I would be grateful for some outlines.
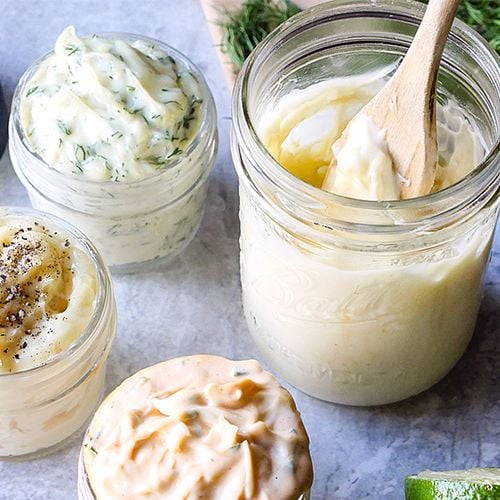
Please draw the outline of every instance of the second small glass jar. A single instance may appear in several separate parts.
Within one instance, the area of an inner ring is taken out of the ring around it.
[[[51,51],[32,65],[21,78],[14,95],[9,130],[11,160],[17,175],[27,190],[33,207],[56,215],[70,222],[84,232],[95,244],[106,262],[114,271],[127,272],[148,268],[173,257],[185,248],[195,235],[202,219],[207,191],[209,175],[214,164],[217,150],[216,110],[212,95],[201,73],[191,61],[171,47],[158,41],[145,37],[120,33],[105,33],[106,38],[133,42],[137,40],[148,42],[175,58],[197,79],[202,92],[202,115],[198,132],[193,141],[179,157],[169,163],[167,168],[155,175],[141,180],[128,182],[94,181],[74,176],[68,176],[50,167],[33,149],[24,133],[20,120],[20,100],[25,93],[30,80],[43,60],[51,56]]]
[[[460,22],[455,23],[444,54],[438,84],[438,99],[442,102],[452,99],[475,120],[488,151],[481,164],[454,186],[421,198],[389,202],[364,201],[339,196],[306,184],[277,163],[260,140],[257,130],[264,111],[293,89],[304,88],[319,81],[366,72],[398,61],[409,46],[426,8],[421,3],[399,0],[337,0],[301,13],[275,31],[249,57],[237,81],[233,101],[232,154],[240,182],[241,272],[244,308],[250,332],[271,366],[293,385],[307,393],[329,401],[353,405],[374,405],[398,401],[423,391],[444,377],[461,357],[474,331],[497,217],[500,174],[500,69],[497,56],[475,32]]]
[[[0,458],[35,458],[51,453],[61,446],[85,424],[100,401],[104,388],[107,360],[116,331],[116,308],[111,279],[109,272],[95,248],[82,233],[60,219],[32,210],[0,207],[0,219],[23,218],[33,224],[47,227],[71,244],[76,246],[90,259],[96,282],[96,293],[93,311],[88,324],[69,347],[42,364],[22,371],[10,373],[0,373]]]

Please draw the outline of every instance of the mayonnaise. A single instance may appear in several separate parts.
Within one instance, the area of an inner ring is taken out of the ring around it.
[[[264,145],[275,159],[299,179],[286,175],[274,161],[254,160],[252,139],[245,129],[245,117],[237,116],[235,137],[239,141],[233,155],[240,179],[241,273],[244,307],[249,330],[269,364],[289,382],[309,394],[329,401],[357,405],[387,404],[417,394],[440,380],[461,357],[472,335],[481,298],[482,284],[490,250],[496,215],[494,207],[475,212],[473,203],[465,207],[467,196],[473,197],[473,190],[430,204],[401,205],[387,200],[399,200],[400,179],[394,171],[383,133],[370,120],[351,120],[382,86],[392,67],[365,74],[324,80],[306,87],[299,77],[275,87],[282,94],[249,112]],[[472,171],[483,155],[482,141],[471,118],[451,100],[438,107],[439,160],[434,191],[450,186]],[[301,182],[320,188],[332,159],[336,163],[330,189],[344,197],[384,201],[368,205],[336,197]],[[463,218],[450,208],[463,201]],[[340,138],[349,122],[353,126],[347,135]],[[295,83],[299,88],[283,93]]]
[[[259,122],[260,137],[270,152],[282,165],[304,181],[313,185],[346,197],[368,200],[396,200],[400,198],[400,187],[405,180],[399,177],[395,170],[386,144],[384,131],[379,129],[372,120],[364,115],[353,120],[358,111],[382,88],[386,77],[394,70],[394,65],[365,74],[326,80],[291,92],[269,107]],[[484,153],[481,140],[463,113],[454,102],[450,101],[445,105],[438,105],[438,133],[439,157],[433,191],[441,190],[455,183],[464,177],[478,164]],[[325,177],[328,167],[333,161],[334,165],[327,179]]]
[[[378,255],[368,245],[365,253],[339,248],[332,250],[305,244],[291,238],[284,238],[281,228],[263,217],[245,192],[240,192],[241,240],[241,274],[244,308],[250,332],[268,363],[290,383],[309,394],[330,401],[353,405],[370,405],[391,403],[419,393],[439,381],[454,365],[463,353],[472,336],[481,298],[483,278],[492,242],[490,230],[495,216],[474,227],[463,228],[463,234],[450,235],[451,242],[406,254]]]
[[[79,479],[79,493],[82,500],[92,498],[99,500],[126,499],[130,500],[175,498],[296,500],[311,487],[312,466],[308,448],[308,438],[290,394],[255,361],[231,361],[217,356],[199,355],[175,359],[147,368],[129,378],[106,399],[97,412],[86,435],[83,446],[83,470]]]
[[[0,209],[0,401],[0,457],[46,454],[80,428],[98,403],[103,390],[106,360],[116,328],[116,312],[109,275],[99,258],[84,236],[62,222],[46,215],[23,209]]]
[[[89,257],[68,239],[60,236],[58,231],[26,218],[9,216],[0,220],[0,372],[17,372],[40,366],[66,349],[82,334],[93,313],[97,287],[95,270]]]

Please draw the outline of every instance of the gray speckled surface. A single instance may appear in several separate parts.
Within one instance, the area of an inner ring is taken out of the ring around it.
[[[0,80],[9,102],[18,77],[33,60],[51,47],[57,34],[68,24],[73,23],[83,33],[98,31],[125,31],[141,33],[170,43],[188,55],[204,72],[217,101],[221,143],[218,161],[211,180],[207,210],[200,232],[184,253],[164,272],[114,277],[119,311],[118,335],[108,363],[107,390],[138,369],[166,358],[189,353],[214,352],[234,358],[260,357],[248,336],[242,315],[238,270],[238,250],[237,183],[229,152],[229,95],[198,2],[194,0],[173,1],[83,0],[54,1],[2,0],[0,23]],[[475,336],[466,354],[449,376],[431,390],[406,402],[381,408],[351,408],[324,403],[292,390],[310,435],[315,468],[314,499],[402,499],[404,475],[427,468],[442,469],[500,465],[500,247],[497,242],[487,278],[485,295]],[[76,469],[80,435],[72,445],[50,457],[23,463],[0,462],[0,500],[70,500],[76,498]],[[26,194],[12,172],[7,153],[0,162],[0,205],[28,205]]]

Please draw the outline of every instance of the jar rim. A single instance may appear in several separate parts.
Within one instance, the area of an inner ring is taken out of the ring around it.
[[[35,151],[23,130],[20,118],[19,107],[24,89],[41,63],[54,54],[54,48],[47,52],[35,60],[25,71],[16,86],[12,100],[12,110],[10,118],[15,132],[18,136],[22,145],[29,154],[39,163],[41,168],[48,169],[51,174],[62,179],[70,179],[83,186],[116,186],[116,189],[125,189],[149,183],[157,183],[163,175],[167,175],[170,171],[188,158],[199,147],[199,138],[203,131],[209,127],[212,120],[211,112],[215,107],[214,101],[206,80],[197,65],[181,52],[170,45],[151,37],[127,32],[105,32],[95,33],[95,35],[111,40],[134,41],[150,42],[156,45],[168,55],[173,55],[190,72],[194,75],[199,84],[203,95],[202,116],[196,133],[193,139],[181,155],[171,160],[165,168],[152,175],[139,179],[123,182],[118,182],[109,179],[102,181],[65,174],[52,167]],[[82,38],[87,38],[93,35],[88,35]]]
[[[294,16],[273,31],[248,57],[237,80],[232,105],[235,129],[240,134],[245,134],[257,149],[259,169],[275,187],[285,186],[288,191],[300,189],[305,195],[318,200],[326,205],[335,205],[349,209],[367,210],[375,214],[389,210],[398,211],[427,207],[457,196],[473,184],[491,175],[492,168],[494,176],[500,177],[500,163],[494,167],[500,156],[500,133],[479,164],[468,174],[458,182],[442,190],[422,196],[409,199],[385,201],[377,201],[356,199],[329,192],[313,186],[298,178],[279,163],[266,148],[257,133],[256,126],[247,105],[251,77],[261,57],[265,60],[266,54],[273,44],[284,44],[293,37],[296,31],[337,18],[370,16],[379,18],[399,16],[406,21],[418,25],[425,11],[425,4],[411,0],[333,0],[313,7]],[[500,117],[500,58],[484,39],[476,32],[462,21],[455,19],[449,35],[454,39],[465,39],[475,49],[481,50],[482,57],[478,64],[489,65],[487,69],[493,68],[494,74],[490,81],[496,89],[495,109]],[[425,218],[429,220],[443,214],[439,213]],[[387,224],[383,227],[393,227],[393,224]],[[266,165],[265,169],[261,166],[263,161]],[[500,191],[498,186],[496,194]]]
[[[77,228],[56,216],[39,210],[23,207],[0,206],[0,217],[18,216],[29,217],[63,233],[70,236],[80,247],[91,260],[93,264],[96,276],[97,290],[94,307],[89,322],[75,341],[70,344],[68,348],[55,355],[42,364],[18,371],[6,373],[0,371],[0,378],[20,378],[27,375],[31,376],[66,360],[71,359],[78,354],[95,335],[102,320],[108,302],[112,293],[112,285],[109,271],[93,243]]]

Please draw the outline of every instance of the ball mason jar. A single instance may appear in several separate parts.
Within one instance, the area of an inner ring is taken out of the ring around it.
[[[95,248],[82,233],[58,218],[29,209],[0,207],[0,219],[11,215],[25,217],[32,221],[57,231],[84,252],[92,262],[97,284],[94,310],[86,327],[69,347],[42,364],[26,370],[10,373],[0,373],[0,459],[16,457],[32,459],[48,454],[62,447],[88,420],[100,401],[104,388],[106,364],[116,330],[116,308],[110,274]]]
[[[439,192],[411,200],[380,202],[356,200],[329,193],[302,182],[275,161],[262,144],[256,131],[264,110],[287,92],[336,76],[346,76],[363,72],[398,61],[408,48],[426,8],[420,3],[398,0],[339,0],[302,12],[273,32],[249,57],[237,81],[233,98],[232,153],[240,184],[241,276],[244,308],[249,330],[269,365],[294,386],[311,395],[332,402],[353,405],[376,405],[398,401],[424,391],[444,377],[462,356],[473,334],[498,214],[500,167],[500,60],[484,40],[462,22],[455,21],[442,59],[437,90],[440,103],[453,98],[478,125],[487,152],[481,163],[460,182]]]
[[[22,76],[14,93],[9,129],[9,145],[11,161],[18,177],[26,188],[33,207],[56,215],[70,222],[84,232],[95,244],[107,265],[117,272],[130,272],[155,267],[158,263],[170,260],[187,246],[196,234],[203,216],[208,184],[209,175],[214,164],[218,145],[215,104],[205,79],[195,65],[183,55],[168,45],[146,37],[121,33],[103,33],[103,37],[131,42],[139,40],[148,42],[173,57],[196,78],[200,86],[203,103],[199,129],[191,143],[184,152],[169,163],[167,168],[150,177],[131,182],[97,181],[66,175],[50,167],[33,149],[23,130],[20,118],[20,98],[25,95],[30,80],[42,62],[52,55],[52,51],[33,63]]]

